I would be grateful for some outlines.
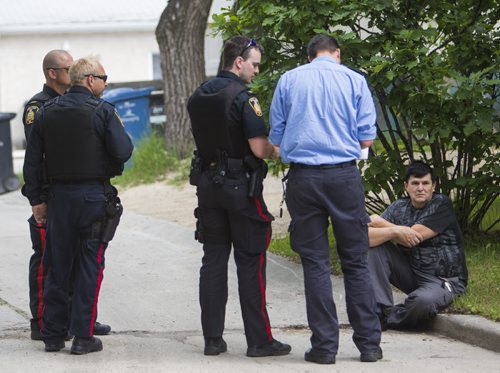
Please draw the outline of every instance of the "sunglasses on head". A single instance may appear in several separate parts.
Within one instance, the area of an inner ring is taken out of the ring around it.
[[[248,49],[257,45],[257,43],[255,39],[250,39],[248,43],[245,47],[241,52],[239,55],[240,56],[242,56],[245,52]]]

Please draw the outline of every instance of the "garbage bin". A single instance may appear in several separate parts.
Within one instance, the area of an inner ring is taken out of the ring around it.
[[[14,113],[0,113],[0,194],[16,190],[20,185],[19,178],[14,174],[13,169],[12,149],[10,125],[10,120],[14,118],[17,115]]]
[[[114,104],[127,132],[131,137],[135,144],[138,140],[150,133],[150,95],[154,88],[155,87],[147,87],[138,89],[130,88],[116,88],[105,92],[102,98],[110,103]]]

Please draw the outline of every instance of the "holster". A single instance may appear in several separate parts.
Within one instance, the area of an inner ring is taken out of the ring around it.
[[[263,185],[263,181],[267,175],[268,168],[266,162],[251,155],[247,155],[244,159],[245,166],[249,169],[250,175],[248,187],[248,197],[252,198],[258,195],[262,192]]]
[[[121,216],[123,212],[123,207],[119,198],[120,197],[115,196],[112,201],[108,201],[106,208],[106,215],[103,220],[101,236],[101,241],[106,244],[110,242],[113,238],[120,221]]]
[[[191,165],[189,177],[189,182],[191,185],[198,186],[202,171],[202,159],[198,154],[197,150],[194,150],[193,155],[193,157],[191,161]]]

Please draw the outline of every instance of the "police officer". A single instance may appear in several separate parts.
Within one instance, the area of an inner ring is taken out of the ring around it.
[[[37,224],[47,224],[47,240],[43,263],[47,270],[47,278],[45,282],[42,333],[46,351],[58,351],[63,348],[68,326],[74,337],[70,353],[79,354],[103,350],[101,341],[93,336],[97,311],[97,302],[103,274],[106,243],[102,238],[102,228],[107,223],[106,215],[116,191],[109,183],[109,178],[122,173],[124,164],[132,154],[133,146],[113,106],[99,99],[105,89],[107,76],[102,65],[94,58],[81,58],[74,63],[69,72],[72,86],[68,93],[46,103],[37,113],[28,142],[24,166],[25,185],[22,192],[29,200]],[[43,198],[43,168],[49,182],[47,203]],[[73,290],[71,313],[68,321],[69,293]],[[75,280],[70,280],[73,271]]]
[[[258,73],[262,50],[255,40],[236,35],[225,43],[223,53],[223,70],[214,78],[202,84],[189,99],[188,106],[198,156],[194,160],[190,181],[197,186],[198,206],[194,213],[198,219],[196,237],[203,245],[204,254],[200,274],[200,298],[202,327],[205,340],[204,355],[218,355],[228,349],[223,337],[225,310],[228,293],[227,280],[228,260],[233,245],[238,278],[239,295],[247,344],[247,356],[255,357],[287,355],[292,347],[273,339],[266,307],[265,291],[266,281],[266,252],[271,236],[271,222],[274,218],[268,211],[262,196],[262,183],[266,170],[263,158],[278,158],[278,150],[267,141],[267,131],[257,98],[251,95],[245,86]]]
[[[24,110],[23,119],[26,141],[27,143],[36,114],[46,101],[64,94],[66,90],[70,87],[69,69],[73,62],[73,58],[67,51],[61,50],[52,50],[45,55],[42,65],[46,82],[43,87],[42,91],[33,96],[25,106]],[[38,224],[33,215],[29,219],[30,234],[34,251],[31,257],[29,268],[30,308],[32,315],[30,322],[31,336],[31,340],[43,340],[40,332],[42,320],[43,300],[43,287],[46,275],[46,272],[42,264],[42,257],[45,246],[46,229],[45,224]],[[99,335],[109,334],[111,327],[108,325],[96,322],[94,329],[94,334]],[[41,197],[46,198],[46,193]]]

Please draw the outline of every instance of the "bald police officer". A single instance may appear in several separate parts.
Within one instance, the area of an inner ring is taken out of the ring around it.
[[[61,50],[52,50],[45,55],[42,65],[46,82],[43,86],[42,91],[33,96],[27,103],[24,109],[23,120],[26,142],[28,142],[29,135],[37,113],[44,103],[63,94],[70,86],[69,70],[73,62],[73,58],[67,51]],[[29,270],[30,306],[32,317],[30,321],[31,337],[32,340],[42,340],[40,329],[41,329],[43,305],[43,286],[45,281],[46,273],[42,263],[42,257],[45,246],[46,228],[45,224],[37,223],[33,215],[28,219],[30,230],[30,234],[32,242],[33,253],[30,260]],[[94,329],[94,334],[101,335],[109,334],[111,327],[107,325],[96,322]],[[42,198],[46,199],[45,192]]]

